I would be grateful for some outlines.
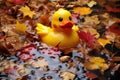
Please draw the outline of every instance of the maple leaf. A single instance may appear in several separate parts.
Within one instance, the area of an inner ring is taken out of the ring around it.
[[[106,44],[110,44],[111,43],[110,40],[101,38],[100,38],[97,40],[104,48]]]
[[[27,6],[24,7],[22,7],[19,9],[22,13],[23,12],[24,17],[27,16],[29,16],[31,19],[35,13],[36,12],[31,11],[29,7]]]
[[[87,44],[88,47],[93,47],[94,45],[95,39],[95,35],[94,34],[92,35],[89,31],[85,32],[80,30],[79,32],[78,30],[78,34],[80,38],[83,42]]]
[[[22,23],[22,24],[17,21],[16,28],[15,27],[16,30],[21,32],[24,33],[25,33],[28,28],[29,27],[24,26],[26,25]]]
[[[90,8],[84,7],[77,7],[73,9],[74,13],[79,13],[81,15],[86,15],[91,14],[92,10]]]

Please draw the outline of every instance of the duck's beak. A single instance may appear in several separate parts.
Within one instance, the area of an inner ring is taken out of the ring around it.
[[[73,25],[74,24],[70,21],[65,21],[61,23],[60,26],[61,28],[69,30],[72,29]]]

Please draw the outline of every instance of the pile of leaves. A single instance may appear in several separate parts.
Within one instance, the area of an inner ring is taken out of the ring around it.
[[[120,76],[119,77],[120,71],[120,14],[120,0],[0,0],[0,80],[90,80],[119,80]],[[44,43],[41,42],[36,32],[35,28],[37,23],[41,23],[47,26],[51,26],[51,20],[52,14],[60,8],[64,8],[68,10],[72,13],[72,19],[76,25],[79,29],[78,34],[80,38],[80,43],[75,48],[64,50],[59,49],[57,46],[48,46]]]

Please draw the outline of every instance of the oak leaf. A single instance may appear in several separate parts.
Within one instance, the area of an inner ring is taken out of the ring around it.
[[[22,6],[19,10],[22,12],[23,12],[24,17],[26,16],[30,16],[28,17],[33,18],[33,14],[34,16],[35,12],[31,11],[29,7],[27,6],[23,7]]]

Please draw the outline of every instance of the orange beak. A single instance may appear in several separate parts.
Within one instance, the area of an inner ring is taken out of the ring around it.
[[[65,21],[61,23],[60,26],[61,28],[69,30],[72,29],[73,25],[74,24],[70,21]]]

